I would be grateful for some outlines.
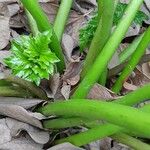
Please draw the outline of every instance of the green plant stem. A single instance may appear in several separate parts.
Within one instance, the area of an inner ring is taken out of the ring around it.
[[[120,127],[110,124],[106,124],[99,126],[99,125],[85,132],[78,134],[72,136],[64,139],[58,140],[58,143],[65,142],[69,142],[75,144],[76,146],[80,146],[84,145],[93,141],[96,141],[98,139],[105,138],[103,137],[109,136],[121,131],[122,129]],[[150,85],[145,85],[144,87],[140,88],[135,91],[134,91],[123,97],[113,102],[118,103],[123,105],[127,105],[131,106],[141,102],[150,98]],[[150,113],[150,105],[145,105],[144,107],[140,108],[140,110]],[[87,140],[82,140],[82,139],[86,139]],[[86,138],[89,137],[91,138]]]
[[[27,92],[27,91],[20,88],[21,87],[7,86],[4,86],[0,87],[0,96],[3,97],[21,97],[26,98],[27,97],[31,97],[32,95]]]
[[[98,83],[102,85],[103,86],[105,86],[107,80],[108,70],[106,67],[104,71],[102,74],[99,79]]]
[[[104,86],[105,86],[105,85],[107,81],[108,72],[108,68],[105,68],[105,69],[99,79],[98,83]],[[114,3],[114,11],[116,9],[118,2],[118,0],[115,0]],[[113,20],[112,19],[112,21],[113,21]]]
[[[128,105],[131,106],[141,102],[141,101],[146,100],[150,98],[150,85],[146,85],[141,88],[137,89],[136,91],[132,92],[125,96],[120,98],[115,101],[112,102],[117,103],[124,105]],[[71,119],[71,123],[69,122],[69,118],[65,118],[61,119],[50,120],[44,121],[46,123],[43,123],[46,128],[53,128],[57,127],[62,128],[62,127],[65,121],[66,128],[67,127],[69,127],[74,126],[79,123],[79,124],[84,122],[86,121],[82,118],[78,118],[79,117],[75,118],[70,118]],[[146,107],[148,107],[147,110],[150,108],[146,105],[145,107],[144,105],[144,112],[146,109]],[[89,120],[89,121],[93,119],[92,118],[90,119]],[[87,121],[86,119],[87,123],[90,123]],[[67,124],[68,122],[68,126]],[[142,111],[142,108],[141,109]]]
[[[143,37],[136,50],[131,57],[131,58],[124,70],[122,72],[120,76],[117,80],[112,88],[112,89],[115,93],[119,93],[125,80],[127,79],[134,69],[140,60],[143,55],[144,55],[145,51],[148,46],[150,42],[150,26],[145,33]]]
[[[136,14],[136,13],[138,10],[143,1],[144,0],[132,0],[129,4],[126,10],[125,14],[116,28],[116,29],[104,47],[100,54],[99,54],[92,67],[91,67],[86,75],[79,85],[77,89],[73,95],[72,98],[85,98],[91,88],[94,84],[99,78],[102,74],[108,63],[112,57],[114,53],[127,31]]]
[[[61,41],[61,40],[65,27],[69,14],[73,1],[74,0],[61,0],[61,2],[56,18],[54,24],[54,31],[56,34],[59,41]]]
[[[51,50],[55,53],[60,60],[60,61],[57,65],[59,72],[62,73],[64,71],[65,67],[65,63],[63,54],[61,46],[58,40],[56,35],[53,30],[53,28],[44,12],[42,10],[37,0],[20,0],[25,8],[28,10],[33,17],[37,24],[39,31],[44,32],[42,31],[52,30],[53,34],[51,38],[52,42],[51,40],[50,46]]]
[[[145,145],[145,147],[146,147],[150,146],[144,143],[141,143],[141,141],[137,141],[137,139],[133,139],[135,138],[129,136],[125,134],[119,133],[119,134],[116,132],[124,131],[125,131],[125,130],[117,126],[110,124],[105,124],[103,125],[98,125],[93,127],[91,126],[88,127],[92,129],[90,129],[84,132],[77,134],[74,135],[66,138],[55,141],[56,145],[57,144],[65,142],[69,142],[77,146],[82,146],[87,144],[93,141],[99,140],[108,136],[110,136],[116,138],[118,137],[118,141],[119,139],[121,143],[122,138],[126,139],[123,141],[122,141],[123,143],[128,145],[132,147],[133,148],[135,148],[135,143],[129,143],[129,141],[125,138],[127,137],[132,139],[138,142],[139,142],[139,146],[138,144],[137,147],[142,147],[140,146]],[[150,113],[150,105],[148,106],[144,107],[140,110],[144,111],[148,111],[146,112]],[[122,134],[122,137],[120,137],[120,134]],[[124,138],[123,136],[124,134]]]
[[[150,91],[149,93],[150,89],[150,84],[146,85],[130,93],[125,96],[120,98],[115,101],[112,102],[117,103],[124,105],[128,105],[131,106],[139,103],[143,101],[144,100],[150,99]]]
[[[28,10],[25,10],[28,20],[31,31],[34,36],[36,36],[39,31],[36,23],[34,19],[31,14],[30,14]]]
[[[43,107],[39,109],[40,112],[46,116],[52,115],[63,116],[69,116],[67,117],[78,116],[87,118],[92,118],[96,120],[99,119],[103,119],[109,122],[119,126],[123,127],[141,135],[145,137],[150,138],[150,122],[149,118],[150,116],[148,113],[140,111],[138,109],[127,106],[122,105],[110,102],[95,101],[80,99],[75,99],[77,100],[72,100],[64,102],[61,101],[61,102],[52,103]],[[138,118],[136,117],[134,116],[138,116]]]
[[[6,77],[6,79],[5,80],[9,82],[14,83],[25,89],[26,89],[31,92],[31,93],[39,98],[44,100],[48,100],[48,98],[45,92],[37,86],[30,82],[20,78],[10,75],[11,76]]]
[[[90,46],[89,50],[84,63],[83,69],[81,75],[82,79],[83,79],[89,69],[98,55],[101,51],[106,43],[111,33],[111,30],[113,22],[114,6],[114,1],[112,0],[99,0],[98,3],[99,8],[98,11],[99,11],[98,14],[101,15],[98,26],[93,39]],[[101,13],[103,14],[100,14]]]
[[[106,137],[106,135],[112,135],[116,133],[118,131],[120,131],[120,128],[117,126],[111,124],[107,124],[105,125],[99,125],[88,130],[84,132],[82,132],[78,134],[73,135],[69,137],[55,141],[55,144],[58,144],[66,142],[72,143],[74,145],[78,146],[82,146],[87,144],[93,141],[97,141],[98,140]]]
[[[143,150],[149,150],[150,148],[150,146],[148,144],[141,142],[141,141],[134,138],[126,134],[122,133],[117,134],[119,133],[113,135],[113,133],[117,132],[119,128],[119,127],[112,125],[106,124],[108,125],[102,126],[98,126],[88,130],[88,131],[83,132],[79,134],[74,135],[66,138],[54,141],[56,145],[57,144],[58,144],[66,142],[72,143],[74,145],[78,146],[82,146],[94,141],[96,141],[106,137],[106,135],[110,135],[108,134],[112,133],[111,138],[115,139],[116,140],[121,143],[125,144],[137,150],[141,150],[141,146]]]
[[[89,122],[89,119],[82,118],[78,117],[74,117],[72,118],[60,118],[56,119],[48,120],[43,121],[43,127],[45,128],[56,129],[60,129],[65,128],[72,127],[80,125],[84,125]]]
[[[135,53],[135,49],[136,50],[144,35],[143,33],[142,35],[141,35],[132,42],[126,49],[121,52],[119,56],[120,62],[121,63],[125,62],[133,53],[134,51]]]
[[[0,87],[3,86],[12,86],[12,83],[9,82],[3,79],[1,79],[0,82]]]
[[[139,140],[130,136],[129,136],[126,134],[121,133],[117,133],[117,134],[111,136],[112,138],[120,143],[124,144],[128,146],[129,146],[135,150],[150,150],[150,145],[147,144],[142,142]]]

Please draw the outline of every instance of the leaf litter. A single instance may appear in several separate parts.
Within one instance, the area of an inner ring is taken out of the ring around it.
[[[3,117],[0,120],[0,134],[2,138],[0,140],[0,149],[9,149],[13,150],[17,149],[24,150],[24,149],[39,150],[43,149],[44,145],[50,140],[51,136],[51,131],[45,131],[42,127],[41,120],[46,118],[40,114],[32,113],[32,108],[36,107],[39,104],[44,102],[43,100],[33,99],[16,98],[0,97],[0,115]],[[81,1],[75,0],[73,6],[74,10],[72,10],[65,32],[62,42],[62,44],[68,63],[67,61],[68,66],[63,76],[58,75],[54,75],[50,81],[42,82],[48,86],[43,87],[47,92],[49,98],[58,99],[68,99],[70,96],[72,88],[77,85],[80,79],[80,73],[82,65],[81,57],[77,52],[76,59],[74,59],[73,54],[74,50],[79,47],[79,30],[91,15],[90,12],[96,8],[96,0],[83,0]],[[28,27],[27,21],[23,13],[22,8],[18,4],[16,0],[0,0],[1,13],[0,18],[0,30],[1,34],[0,47],[0,62],[4,64],[3,60],[9,53],[9,45],[12,39],[17,37],[20,34],[24,33],[28,34],[30,31]],[[127,82],[123,85],[126,90],[135,90],[137,87],[142,85],[144,79],[144,82],[149,82],[148,73],[150,69],[142,65],[135,71],[135,75],[140,74],[140,80],[138,77],[137,81],[134,81],[135,78],[130,77],[132,82],[131,83]],[[88,98],[95,99],[101,99],[110,100],[118,98],[113,92],[102,86],[96,83],[89,93]],[[40,0],[41,5],[45,12],[48,16],[50,21],[53,21],[57,12],[59,5],[58,1],[50,0]],[[108,150],[108,146],[111,150],[119,148],[120,149],[129,149],[125,147],[117,144],[112,148],[110,141],[105,139],[107,141],[102,141],[99,143],[94,142],[90,144],[88,149],[93,150],[97,150],[101,148]],[[69,143],[65,143],[49,148],[49,150],[69,149],[73,150],[77,150],[82,149],[74,146]],[[129,37],[135,36],[139,34],[141,30],[138,26],[132,26],[126,36]],[[149,16],[150,8],[150,4],[149,0],[146,0],[141,10]],[[115,67],[119,64],[118,59],[118,55],[116,54],[110,64],[110,69]],[[146,24],[150,24],[149,19],[144,21]],[[145,65],[149,67],[149,62]],[[21,33],[17,31],[17,30],[21,30]],[[126,0],[122,1],[125,2],[129,2]],[[69,40],[69,43],[65,42]]]

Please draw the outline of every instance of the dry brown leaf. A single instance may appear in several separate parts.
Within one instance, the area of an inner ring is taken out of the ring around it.
[[[66,34],[64,34],[62,40],[62,47],[63,47],[66,58],[69,62],[72,62],[73,61],[72,56],[72,52],[75,47],[75,43],[73,39],[70,35]]]
[[[30,113],[24,109],[24,108],[20,106],[14,105],[1,104],[0,107],[0,115],[2,115],[10,117],[23,122],[26,123],[27,123],[36,127],[41,128],[42,128],[42,125],[40,121],[32,116],[31,114],[30,116]]]
[[[21,131],[26,131],[28,134],[36,143],[40,144],[44,144],[48,142],[49,140],[49,133],[45,131],[41,130],[26,123],[21,122],[14,119],[8,118],[6,118],[6,123],[8,127],[10,130],[11,136],[14,137],[18,136]]]
[[[0,147],[1,150],[42,150],[43,146],[43,145],[35,143],[29,136],[22,136],[22,137],[15,139],[17,138],[15,138],[8,142],[1,144]]]
[[[69,143],[62,143],[64,144],[60,144],[46,150],[84,150],[84,149],[77,147]]]
[[[55,17],[57,13],[58,5],[57,5],[53,3],[47,2],[49,3],[41,3],[41,6],[48,17],[50,21],[50,22],[54,22]]]
[[[118,52],[115,52],[113,56],[108,65],[108,68],[111,69],[119,65],[120,64],[119,55],[118,57]]]
[[[149,62],[147,63],[142,64],[142,67],[141,68],[143,73],[148,77],[149,77],[150,80],[150,67]]]
[[[96,141],[89,143],[86,147],[86,149],[91,150],[100,150],[100,140]]]
[[[61,89],[61,93],[62,95],[66,100],[69,99],[70,95],[71,87],[70,85],[64,85]]]
[[[100,141],[100,150],[111,150],[111,145],[112,139],[110,138],[105,138],[101,140]]]
[[[79,82],[80,78],[80,71],[81,73],[82,63],[80,62],[74,62],[70,63],[67,67],[65,72],[62,78],[63,80],[63,82],[65,82],[70,85],[72,85],[72,86],[77,84]]]
[[[135,74],[132,78],[132,75],[130,78],[132,82],[133,85],[140,87],[148,83],[150,83],[150,79],[142,70],[141,66],[137,66],[135,70],[134,69],[134,74]]]
[[[134,85],[127,82],[126,81],[123,85],[124,88],[129,91],[134,91],[138,89],[138,87]]]
[[[0,136],[1,134],[0,143],[0,149],[19,150],[25,150],[25,148],[27,148],[35,150],[41,150],[44,144],[48,142],[49,140],[49,132],[43,131],[37,128],[32,126],[25,123],[20,122],[16,120],[10,118],[0,119]],[[21,131],[26,131],[23,135]]]
[[[35,99],[26,99],[22,98],[10,97],[0,97],[0,105],[17,105],[22,107],[26,109],[28,109],[34,107],[42,102],[45,102],[43,100]]]
[[[4,143],[8,142],[12,139],[11,138],[10,130],[6,124],[6,120],[4,119],[0,119],[0,138],[1,136],[0,141],[0,145]]]
[[[19,13],[18,14],[13,16],[12,18],[11,16],[10,23],[9,24],[11,28],[21,28],[25,27],[26,23],[26,21],[23,15]]]
[[[19,12],[20,8],[18,4],[16,3],[11,3],[13,4],[9,4],[8,7],[7,5],[10,17],[14,16],[15,15]]]
[[[0,50],[4,49],[8,44],[9,42],[10,37],[10,33],[9,22],[10,18],[7,6],[5,4],[1,3],[0,4],[0,15],[1,13],[0,18],[0,34],[1,32],[0,37]]]
[[[73,8],[77,11],[81,12],[82,13],[88,13],[86,12],[90,9],[93,9],[95,5],[96,7],[97,3],[96,0],[75,0],[73,6]]]
[[[140,32],[141,26],[136,24],[132,24],[134,25],[130,26],[126,35],[126,37],[129,37],[138,35]]]
[[[10,57],[11,52],[6,50],[2,50],[1,52],[0,50],[0,63],[5,64],[4,61],[4,59],[8,57],[9,55]]]
[[[17,2],[17,0],[0,0],[0,3],[12,3]]]
[[[118,96],[117,96],[111,91],[105,87],[101,86],[101,85],[96,83],[90,91],[87,97],[87,98],[92,99],[109,100],[107,101],[119,98]]]

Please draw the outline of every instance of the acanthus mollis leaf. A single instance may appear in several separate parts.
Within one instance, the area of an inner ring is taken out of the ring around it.
[[[54,71],[54,69],[55,63],[59,62],[59,60],[55,54],[49,49],[49,45],[51,41],[51,39],[52,33],[49,31],[45,31],[47,32],[39,33],[37,36],[33,37],[30,34],[29,36],[23,35],[21,36],[17,39],[12,42],[11,51],[11,55],[10,57],[5,59],[6,64],[12,69],[12,73],[17,76],[23,78],[27,80],[35,83],[38,85],[40,84],[40,80],[43,79],[49,79],[49,75],[51,74],[52,75]]]

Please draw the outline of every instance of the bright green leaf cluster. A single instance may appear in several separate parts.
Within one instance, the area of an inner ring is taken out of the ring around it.
[[[99,22],[98,18],[98,14],[96,11],[93,16],[88,22],[80,31],[79,40],[80,48],[81,52],[90,44],[96,30]],[[113,24],[116,25],[117,25],[124,14],[126,7],[127,9],[127,4],[122,3],[118,3],[118,4],[115,11],[114,15]],[[148,16],[144,13],[142,11],[138,11],[134,20],[133,23],[141,25],[143,21],[148,19]]]
[[[40,80],[43,79],[49,79],[49,75],[54,73],[54,67],[55,63],[59,62],[59,60],[55,54],[51,52],[50,48],[49,50],[49,45],[51,41],[51,39],[52,33],[49,31],[45,31],[47,32],[39,33],[36,37],[28,36],[24,35],[17,39],[12,42],[11,52],[11,56],[10,57],[5,59],[6,64],[12,69],[12,73],[17,76],[27,80],[35,83],[38,85],[40,84]]]

